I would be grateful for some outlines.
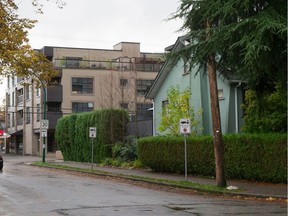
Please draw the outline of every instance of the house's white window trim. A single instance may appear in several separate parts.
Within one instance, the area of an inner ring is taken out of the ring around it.
[[[182,60],[184,61],[183,68],[183,75],[191,74],[190,73],[190,71],[189,68],[190,70],[189,61],[185,60]]]
[[[225,98],[223,89],[218,89],[218,99],[220,100],[224,100]]]

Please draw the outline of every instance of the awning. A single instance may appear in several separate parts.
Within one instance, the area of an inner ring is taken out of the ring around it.
[[[21,130],[19,130],[15,132],[9,134],[15,136],[23,135],[23,129]]]
[[[0,136],[0,140],[2,138],[10,138],[11,136],[12,135],[8,134],[4,136]]]

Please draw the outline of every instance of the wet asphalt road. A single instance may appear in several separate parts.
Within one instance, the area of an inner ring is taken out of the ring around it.
[[[145,188],[116,181],[109,181],[104,179],[78,175],[60,171],[55,171],[26,165],[11,161],[5,161],[5,166],[4,170],[0,175],[0,215],[14,216],[32,216],[77,215],[108,215],[110,216],[119,215],[131,216],[152,215],[160,216],[175,215],[179,216],[204,215],[286,215],[287,207],[286,203],[240,200],[197,195],[173,193]]]

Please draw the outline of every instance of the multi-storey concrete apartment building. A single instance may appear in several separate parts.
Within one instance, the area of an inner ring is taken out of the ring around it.
[[[52,61],[55,67],[59,72],[58,76],[54,77],[47,87],[45,92],[43,88],[37,88],[29,79],[21,77],[9,77],[6,95],[7,115],[6,113],[7,131],[11,136],[11,151],[18,153],[33,155],[41,154],[42,150],[42,143],[41,122],[44,106],[44,96],[46,91],[46,111],[49,122],[49,126],[47,138],[47,150],[51,152],[55,151],[57,147],[54,137],[55,127],[58,119],[64,115],[72,113],[90,111],[103,108],[124,108],[128,110],[132,120],[152,118],[152,112],[147,110],[152,106],[151,101],[143,99],[146,91],[151,85],[159,70],[163,62],[163,55],[160,53],[148,53],[140,52],[140,43],[122,42],[115,45],[112,50],[57,47],[44,47],[40,50],[48,59]]]

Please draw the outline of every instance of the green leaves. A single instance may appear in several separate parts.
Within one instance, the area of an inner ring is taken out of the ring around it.
[[[173,56],[189,56],[190,65],[205,64],[208,54],[213,53],[220,57],[217,67],[227,69],[232,73],[240,75],[241,79],[246,81],[249,87],[260,93],[270,89],[274,87],[274,83],[278,81],[286,82],[287,78],[287,1],[261,0],[252,1],[246,0],[229,0],[225,1],[219,0],[204,0],[200,1],[188,0],[182,0],[180,6],[175,14],[170,19],[183,18],[183,25],[180,30],[187,32],[187,36],[196,44],[187,46],[184,50],[178,52]],[[205,23],[208,21],[212,24],[209,33],[206,30]],[[209,34],[209,39],[206,35]]]
[[[55,137],[57,143],[60,150],[61,150],[65,160],[77,161],[86,162],[91,161],[91,140],[89,137],[89,127],[97,127],[97,135],[94,141],[95,149],[95,161],[99,161],[106,157],[108,157],[111,152],[111,144],[121,141],[125,135],[125,125],[129,118],[127,111],[120,109],[104,109],[102,110],[96,110],[92,112],[87,112],[75,114],[63,117],[59,119],[56,126]]]
[[[186,118],[190,119],[191,128],[192,134],[197,134],[198,126],[200,122],[197,117],[197,116],[201,115],[202,111],[200,110],[195,114],[193,106],[189,106],[189,99],[191,95],[190,89],[186,88],[185,90],[181,91],[179,86],[173,87],[175,86],[172,86],[168,89],[167,94],[167,103],[161,108],[163,108],[161,116],[161,121],[159,126],[159,130],[162,132],[166,131],[170,134],[174,135],[178,135],[180,134],[179,129],[179,123],[181,118]]]
[[[54,68],[51,62],[41,53],[31,48],[28,37],[28,31],[33,28],[36,22],[35,20],[23,19],[18,17],[17,11],[18,7],[13,0],[4,0],[0,2],[0,70],[0,75],[9,76],[9,75],[24,76],[28,76],[34,78],[36,82],[40,82],[38,80],[47,81],[57,73]]]

